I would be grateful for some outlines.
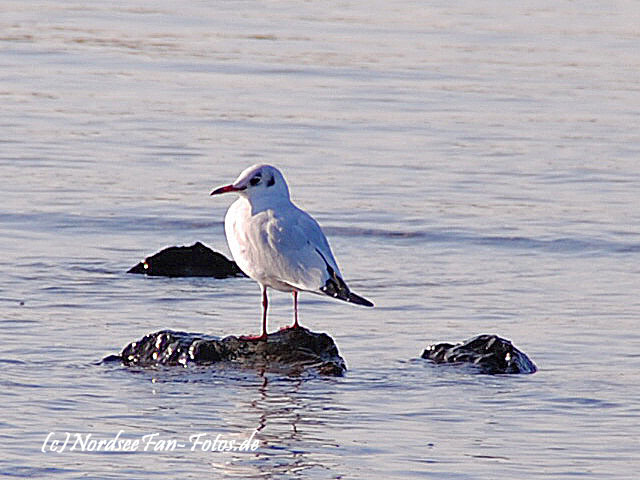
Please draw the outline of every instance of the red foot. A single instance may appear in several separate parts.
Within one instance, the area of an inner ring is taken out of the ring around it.
[[[266,333],[262,333],[264,334],[256,336],[251,336],[243,335],[239,337],[240,340],[247,341],[261,341],[265,340],[266,341],[268,337]]]
[[[297,329],[304,328],[297,324],[292,324],[294,325],[285,326],[280,328],[279,331],[284,331],[292,329]]]

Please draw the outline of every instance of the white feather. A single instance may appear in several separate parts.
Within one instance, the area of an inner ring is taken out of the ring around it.
[[[291,203],[287,184],[280,171],[270,165],[255,165],[244,170],[233,184],[221,187],[213,191],[211,195],[236,191],[240,196],[230,207],[225,217],[225,230],[229,247],[234,259],[242,271],[261,285],[263,298],[263,330],[259,340],[267,337],[267,287],[286,292],[293,292],[295,318],[294,327],[298,327],[297,312],[297,292],[302,291],[328,295],[348,302],[371,307],[372,303],[350,291],[343,279],[328,242],[319,225],[311,216]]]
[[[328,242],[319,225],[312,217],[294,205],[290,200],[277,202],[270,207],[264,204],[258,209],[253,208],[248,199],[241,196],[230,208],[225,218],[225,229],[229,246],[234,259],[246,274],[263,285],[282,291],[302,290],[318,293],[329,278],[327,263],[333,268],[337,275],[341,276],[340,272]]]

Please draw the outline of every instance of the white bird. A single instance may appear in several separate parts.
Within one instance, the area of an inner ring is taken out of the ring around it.
[[[230,207],[225,217],[225,232],[232,255],[241,270],[260,285],[262,294],[262,335],[250,339],[262,340],[267,338],[268,287],[285,292],[292,292],[294,304],[294,323],[291,328],[298,328],[297,297],[300,291],[322,294],[359,305],[374,307],[370,301],[351,292],[343,279],[328,242],[319,225],[312,217],[292,203],[285,178],[279,170],[269,165],[254,165],[244,170],[232,184],[216,188],[211,195],[233,192],[239,193],[239,197]]]

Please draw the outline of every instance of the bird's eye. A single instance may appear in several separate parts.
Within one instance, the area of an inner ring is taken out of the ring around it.
[[[267,187],[273,186],[275,183],[275,177],[271,176],[273,177],[270,177],[267,183]]]
[[[262,175],[258,174],[251,178],[250,182],[250,185],[254,186],[260,183],[261,179],[261,176]]]

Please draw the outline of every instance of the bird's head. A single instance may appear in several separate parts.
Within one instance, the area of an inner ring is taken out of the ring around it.
[[[269,165],[261,164],[263,165],[254,165],[244,170],[232,184],[227,185],[217,188],[211,192],[211,196],[229,192],[235,192],[251,200],[253,199],[272,198],[276,199],[283,198],[289,199],[289,190],[283,175],[277,168]]]

